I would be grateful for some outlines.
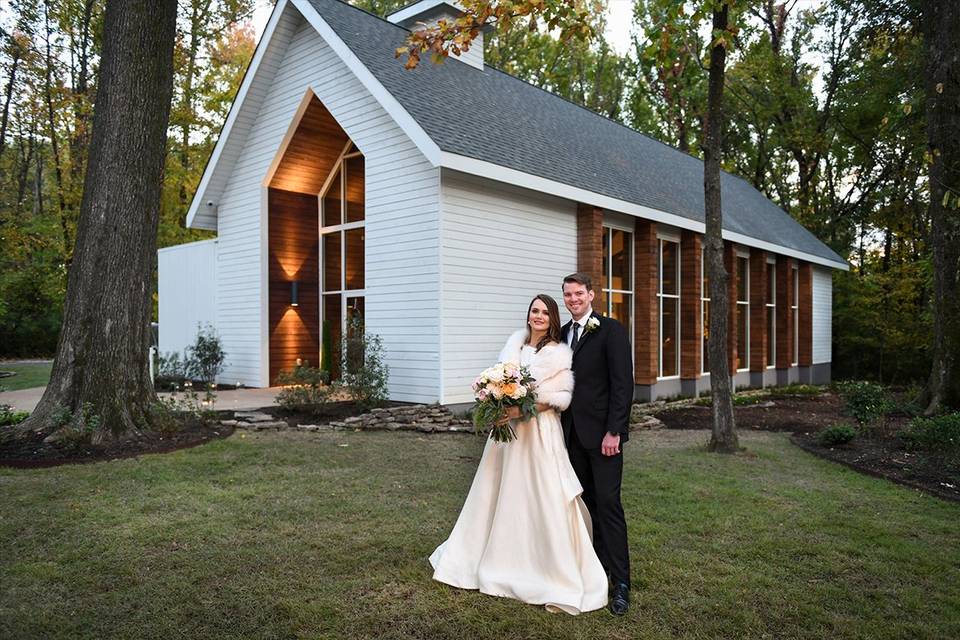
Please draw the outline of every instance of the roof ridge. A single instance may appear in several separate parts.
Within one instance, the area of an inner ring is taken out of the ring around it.
[[[566,103],[583,110],[595,117],[618,126],[661,145],[672,151],[702,163],[703,159],[688,151],[683,150],[656,137],[630,126],[625,123],[608,117],[574,101],[512,74],[498,67],[484,62],[484,67],[502,74],[511,79],[543,92]],[[347,0],[334,0],[351,8],[378,19],[383,22],[406,32],[410,33],[409,29],[390,21],[383,17],[352,4]],[[744,178],[721,167],[721,172],[744,181],[751,188],[763,195],[757,188]],[[392,11],[391,14],[416,3],[420,0],[414,0],[409,3]],[[465,64],[473,69],[474,67],[454,57],[453,61]]]
[[[491,82],[498,83],[494,78],[501,78],[500,83],[514,82],[518,89],[521,85],[539,90],[543,96],[544,106],[551,103],[559,107],[563,105],[572,105],[592,116],[589,122],[585,122],[584,126],[589,125],[592,121],[596,127],[602,126],[607,127],[609,122],[634,135],[617,136],[615,132],[608,132],[612,139],[621,139],[625,142],[632,140],[629,144],[635,147],[645,144],[655,143],[670,152],[676,152],[659,154],[654,151],[652,157],[660,156],[663,160],[662,164],[670,164],[670,157],[677,168],[685,166],[684,172],[688,172],[692,183],[693,175],[696,171],[702,174],[704,160],[688,151],[684,151],[656,137],[633,128],[625,123],[615,120],[593,110],[586,106],[573,101],[545,88],[511,74],[496,66],[484,63],[482,70],[454,57],[453,61],[471,66],[471,72],[479,71],[483,74],[488,70],[498,74],[490,73],[476,78],[486,77]],[[725,195],[732,197],[735,202],[745,197],[757,200],[757,205],[761,199],[764,206],[749,205],[754,211],[754,215],[771,220],[781,219],[784,223],[789,222],[803,230],[801,236],[805,236],[813,240],[821,249],[815,250],[810,248],[798,249],[831,261],[844,260],[841,256],[809,229],[782,207],[768,197],[750,182],[748,178],[721,168],[721,179],[728,186],[723,189]],[[662,194],[651,193],[652,199],[637,199],[638,194],[625,192],[619,195],[612,196],[686,218],[702,220],[704,215],[703,202],[704,193],[701,185],[700,189],[684,190],[678,201],[669,203],[662,201]],[[400,36],[400,30],[404,33],[410,33],[410,29],[394,23],[383,17],[352,4],[347,0],[336,0],[336,2],[364,14],[378,19],[378,24],[390,25],[398,30],[392,33]],[[478,155],[469,152],[463,149],[453,151],[471,157],[487,160],[508,167],[512,165],[503,163],[502,159],[488,158],[482,154]],[[548,171],[534,171],[528,166],[524,171],[528,173],[553,180],[559,180],[573,185],[564,178],[558,178]],[[567,113],[565,117],[575,122],[579,119],[577,115],[580,111],[575,111],[565,106],[557,110],[557,114]],[[322,14],[322,4],[332,0],[307,0],[314,10]],[[629,154],[637,151],[624,149],[627,153],[622,160],[632,165],[635,159],[631,159]],[[593,185],[590,189],[598,193],[610,195],[602,186]],[[761,235],[757,239],[780,245],[780,241]],[[443,135],[441,131],[440,138],[436,138],[434,134],[427,134],[439,144],[443,144]],[[381,60],[376,63],[386,69],[390,68],[387,60]],[[449,70],[455,82],[458,67],[454,66]],[[342,28],[348,29],[349,36],[354,28],[348,23],[343,23]],[[739,216],[734,216],[732,225],[736,226],[740,220]],[[511,93],[523,97],[523,89]],[[678,208],[663,208],[664,203],[668,206],[672,204]],[[402,75],[398,75],[396,80],[402,83]],[[697,162],[697,166],[689,163],[687,159]],[[789,242],[781,246],[788,247],[794,247]],[[537,100],[533,96],[529,96],[525,99]],[[456,119],[455,112],[448,115]],[[689,199],[684,203],[680,203],[683,198]],[[330,28],[338,29],[332,23]],[[376,55],[372,49],[369,55]],[[432,68],[441,66],[429,64]],[[409,108],[404,104],[404,109]],[[346,19],[348,15],[342,15]],[[629,171],[625,165],[624,169]]]

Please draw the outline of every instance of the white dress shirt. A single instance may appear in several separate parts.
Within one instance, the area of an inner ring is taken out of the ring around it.
[[[583,316],[580,320],[574,320],[569,328],[566,342],[568,346],[572,346],[573,333],[574,329],[573,324],[580,324],[579,334],[578,332],[579,339],[583,339],[586,323],[592,316],[593,312],[592,305]]]

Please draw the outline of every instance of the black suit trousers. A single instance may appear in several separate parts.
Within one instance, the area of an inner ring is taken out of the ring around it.
[[[577,431],[574,427],[570,432],[567,445],[570,461],[584,489],[582,497],[589,511],[593,525],[594,548],[602,564],[615,584],[622,582],[630,584],[629,558],[625,517],[620,497],[623,465],[623,451],[611,457],[603,455],[600,448],[588,449],[583,446],[577,436]]]

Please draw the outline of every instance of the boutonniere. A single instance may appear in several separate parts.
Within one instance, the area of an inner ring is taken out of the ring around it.
[[[584,331],[586,333],[590,333],[598,329],[600,325],[600,322],[598,318],[592,315],[588,320],[585,326]]]

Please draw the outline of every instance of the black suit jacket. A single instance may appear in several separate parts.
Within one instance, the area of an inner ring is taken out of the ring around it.
[[[617,320],[595,313],[591,314],[600,321],[600,326],[591,332],[583,331],[573,356],[574,388],[571,404],[561,415],[565,438],[569,443],[571,427],[575,428],[579,441],[588,449],[599,448],[606,433],[620,434],[622,444],[629,439],[629,421],[634,389],[632,366],[632,349],[625,328]],[[562,327],[562,338],[566,344],[572,320]]]

